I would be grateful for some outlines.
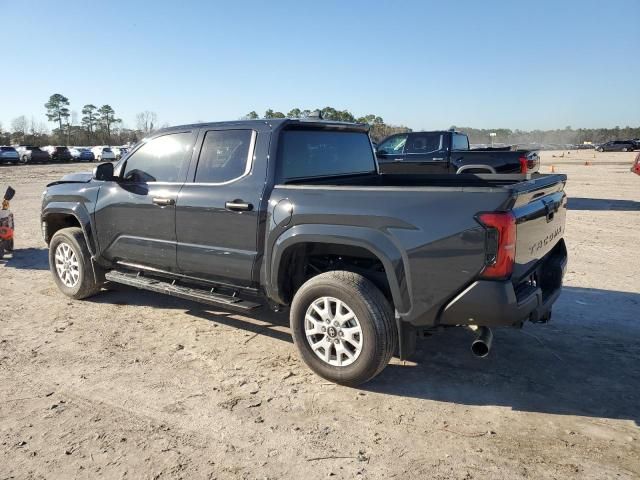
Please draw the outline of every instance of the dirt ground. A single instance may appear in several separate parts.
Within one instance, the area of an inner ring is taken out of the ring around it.
[[[288,331],[287,315],[265,312],[248,317],[210,309],[194,303],[119,287],[85,301],[71,301],[57,291],[48,271],[47,252],[39,231],[40,197],[45,185],[67,172],[90,169],[87,165],[0,166],[0,189],[10,184],[18,191],[12,206],[18,224],[15,256],[0,262],[0,478],[279,479],[283,478],[568,479],[640,478],[640,177],[629,172],[633,153],[544,152],[542,171],[567,173],[570,200],[566,236],[571,257],[564,287],[551,324],[495,331],[494,348],[488,359],[478,360],[470,354],[471,335],[461,329],[421,340],[414,362],[395,361],[378,377],[358,390],[335,386],[310,373],[297,356]]]

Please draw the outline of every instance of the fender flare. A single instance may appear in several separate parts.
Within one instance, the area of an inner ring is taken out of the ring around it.
[[[92,260],[96,256],[98,249],[97,241],[94,234],[94,230],[90,214],[83,204],[72,202],[51,202],[43,208],[41,216],[41,221],[46,221],[48,216],[54,214],[63,214],[72,216],[77,220],[83,232],[88,250],[92,256]],[[50,238],[44,238],[48,245]]]
[[[83,204],[71,202],[51,202],[44,207],[41,214],[41,221],[46,221],[47,217],[52,214],[60,214],[69,215],[75,218],[78,222],[83,233],[87,247],[91,256],[90,263],[93,275],[96,282],[104,282],[103,273],[100,269],[96,259],[98,250],[97,240],[94,234],[94,230],[90,215],[87,209]],[[49,244],[51,238],[45,238],[46,243]]]
[[[270,254],[266,257],[271,259],[266,274],[266,288],[268,296],[278,303],[285,303],[279,288],[278,278],[282,267],[282,259],[286,250],[295,245],[303,243],[319,243],[345,245],[360,247],[370,252],[380,260],[384,267],[396,311],[401,314],[409,312],[411,308],[408,280],[407,264],[401,250],[395,245],[390,237],[379,230],[363,227],[340,225],[314,224],[301,224],[287,230],[270,243]]]

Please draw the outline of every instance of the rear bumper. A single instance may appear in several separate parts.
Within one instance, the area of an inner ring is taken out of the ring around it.
[[[507,326],[519,326],[525,321],[542,322],[547,320],[553,305],[561,293],[562,281],[566,268],[567,262],[566,250],[563,243],[559,249],[552,251],[539,268],[537,274],[538,281],[536,285],[528,284],[515,288],[511,281],[476,281],[446,305],[440,317],[439,325],[472,325],[492,327]]]

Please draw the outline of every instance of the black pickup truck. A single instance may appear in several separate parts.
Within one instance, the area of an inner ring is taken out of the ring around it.
[[[413,350],[418,332],[457,326],[471,327],[478,335],[471,348],[477,355],[487,355],[491,340],[490,327],[521,326],[525,321],[544,322],[549,319],[552,305],[560,293],[567,255],[563,238],[566,206],[565,175],[380,175],[366,125],[323,121],[282,119],[188,125],[162,130],[139,144],[118,164],[102,163],[90,174],[74,174],[48,185],[42,200],[41,220],[53,277],[61,292],[77,300],[97,293],[105,282],[116,282],[232,309],[251,311],[265,305],[277,309],[288,308],[293,338],[303,360],[318,374],[340,384],[356,385],[372,378],[384,368],[394,353],[405,359]]]
[[[422,174],[427,173],[533,173],[539,170],[539,157],[536,151],[528,150],[513,150],[509,147],[503,148],[483,148],[471,149],[467,135],[453,130],[445,131],[413,132],[396,134],[386,138],[377,146],[376,153],[381,172],[386,173]]]

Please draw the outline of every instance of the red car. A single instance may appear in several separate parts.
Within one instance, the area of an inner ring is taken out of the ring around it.
[[[631,169],[632,172],[637,174],[640,175],[640,152],[636,157],[632,166]]]

